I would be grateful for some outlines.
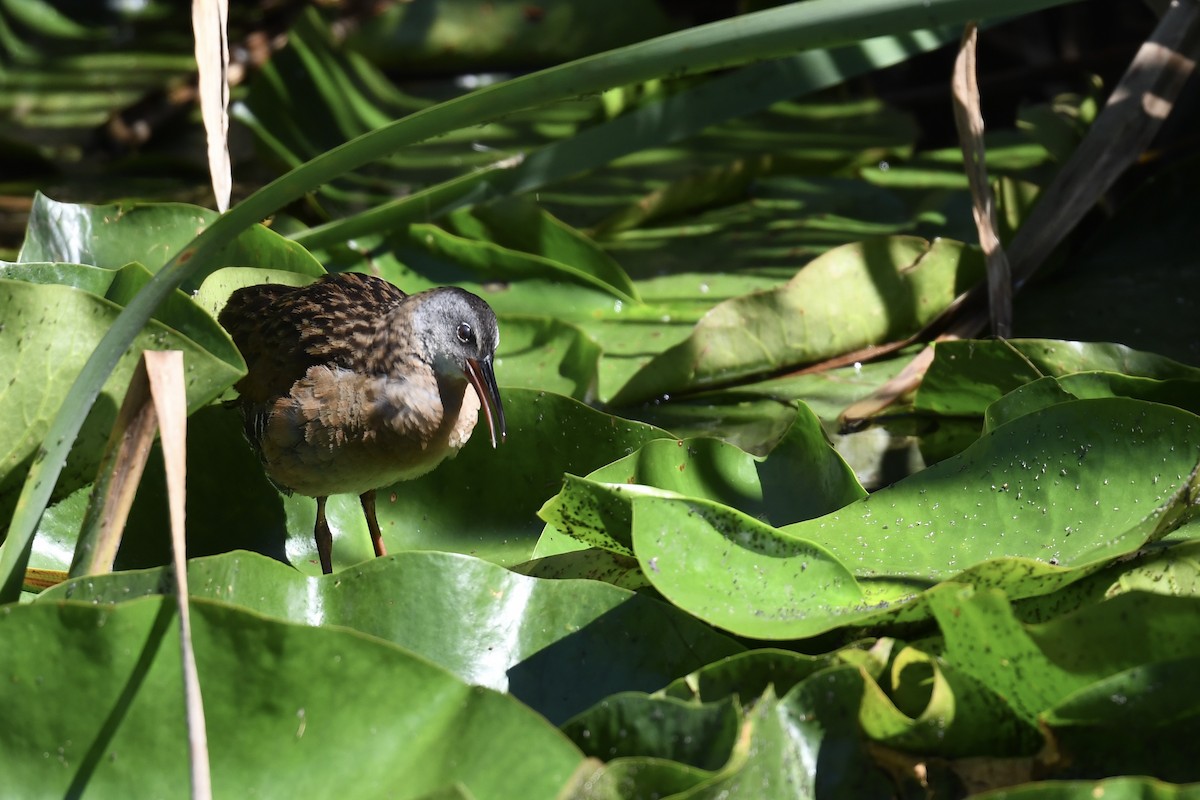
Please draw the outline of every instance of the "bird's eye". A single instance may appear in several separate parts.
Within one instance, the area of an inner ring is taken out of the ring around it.
[[[463,343],[467,343],[473,340],[474,336],[471,326],[465,322],[460,322],[456,331],[459,341]]]

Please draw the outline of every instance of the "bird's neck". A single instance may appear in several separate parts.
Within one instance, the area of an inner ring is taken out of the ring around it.
[[[373,337],[364,356],[366,368],[369,373],[394,377],[411,374],[429,361],[423,342],[417,334],[410,308],[401,304],[389,314],[384,324],[377,326]]]

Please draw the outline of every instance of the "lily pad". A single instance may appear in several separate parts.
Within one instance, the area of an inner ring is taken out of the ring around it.
[[[601,357],[601,349],[589,336],[576,326],[550,317],[506,316],[500,317],[501,342],[495,358],[495,371],[500,385],[545,390],[568,396],[585,403],[595,402],[598,390],[598,363]]]
[[[1128,774],[1153,775],[1163,780],[1182,783],[1196,781],[1200,776],[1192,748],[1179,744],[1187,741],[1200,722],[1200,707],[1194,691],[1194,677],[1200,666],[1200,657],[1191,656],[1161,660],[1150,660],[1108,676],[1074,693],[1042,716],[1043,723],[1052,734],[1061,754],[1063,772],[1068,776],[1094,776]]]
[[[450,553],[406,552],[368,562],[333,576],[310,577],[257,554],[240,552],[189,561],[189,587],[194,596],[213,599],[292,623],[353,629],[395,643],[471,683],[510,692],[554,722],[562,721],[612,693],[635,690],[648,691],[709,662],[742,651],[740,645],[662,602],[596,581],[539,579],[520,575],[478,559]],[[70,600],[112,604],[147,594],[169,593],[173,581],[167,567],[81,578],[46,591],[38,602]],[[660,638],[662,630],[674,631],[672,643]],[[646,649],[645,642],[658,636],[659,647]]]
[[[619,264],[590,238],[562,222],[528,198],[515,197],[453,212],[447,216],[445,224],[450,231],[477,242],[489,242],[509,250],[530,254],[554,264],[559,273],[601,288],[628,302],[639,302],[638,289]]]
[[[218,216],[214,211],[197,206],[174,203],[123,203],[98,206],[57,202],[38,193],[31,208],[27,234],[18,259],[22,262],[70,262],[115,269],[131,262],[141,262],[154,271],[186,246]],[[260,225],[248,229],[221,251],[217,262],[225,266],[249,266],[270,268],[317,276],[325,271],[306,250]],[[181,288],[186,292],[198,288],[202,276],[193,284],[185,283]]]
[[[1100,371],[1162,380],[1169,379],[1200,380],[1200,370],[1153,353],[1141,352],[1119,344],[1078,342],[1036,339],[1018,339],[1005,341],[946,341],[933,344],[935,356],[913,401],[916,410],[947,416],[982,416],[988,406],[1013,390],[1044,377],[1060,377],[1074,373]]]
[[[695,498],[635,497],[631,543],[645,574],[666,598],[716,625],[745,635],[774,639],[798,638],[867,619],[887,608],[909,603],[930,585],[951,580],[1003,587],[1014,597],[1044,594],[1095,572],[1112,559],[1130,554],[1186,519],[1195,466],[1200,457],[1200,426],[1193,415],[1168,407],[1122,398],[1067,402],[1021,418],[985,436],[965,452],[824,517],[775,529],[729,508]]]
[[[735,379],[770,372],[911,335],[939,314],[956,296],[972,286],[983,274],[980,254],[955,241],[940,239],[930,243],[915,237],[889,237],[839,247],[815,259],[779,289],[736,298],[716,306],[698,324],[688,339],[653,358],[612,399],[613,404],[630,404],[683,391],[692,391]]]
[[[24,475],[54,415],[87,358],[122,309],[111,301],[74,287],[0,279],[0,318],[6,320],[0,332],[0,358],[8,367],[10,376],[7,388],[0,399],[0,417],[10,421],[0,434],[0,519],[9,517]],[[179,323],[213,345],[216,354],[159,320],[150,320],[116,368],[78,437],[57,489],[59,498],[92,481],[115,415],[142,350],[178,349],[184,352],[189,408],[196,409],[214,398],[236,379],[242,367],[226,336],[196,308],[191,318]],[[191,302],[178,296],[181,305]]]
[[[214,796],[332,795],[352,784],[362,797],[414,797],[459,781],[477,798],[508,798],[515,782],[527,798],[554,798],[583,759],[580,752],[555,729],[512,698],[468,684],[397,646],[349,631],[287,624],[211,601],[191,601],[192,637],[203,695]],[[7,712],[25,723],[0,730],[0,760],[8,791],[24,795],[171,796],[188,783],[188,749],[181,690],[178,634],[173,597],[146,598],[112,607],[62,601],[7,608],[0,618],[0,636],[11,645],[0,651],[0,697]],[[49,707],[71,709],[71,713],[44,714]]]
[[[567,475],[561,492],[545,505],[538,514],[559,532],[588,544],[630,556],[631,501],[648,487],[666,494],[705,498],[719,502],[776,525],[817,517],[846,505],[866,495],[847,466],[826,441],[819,420],[802,404],[786,436],[767,457],[755,457],[717,439],[663,440],[648,443],[632,455],[600,468],[584,479]],[[553,534],[548,530],[536,552],[543,556],[565,547],[562,543],[552,547]]]
[[[1015,389],[986,408],[985,415],[985,428],[992,429],[1016,417],[1061,402],[1077,399],[1108,397],[1127,397],[1174,406],[1195,413],[1200,413],[1200,377],[1159,380],[1107,372],[1080,372],[1065,375],[1060,378],[1044,377]]]

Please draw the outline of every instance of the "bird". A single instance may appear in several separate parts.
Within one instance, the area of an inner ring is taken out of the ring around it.
[[[235,384],[246,438],[259,457],[268,478],[281,492],[315,497],[317,505],[314,537],[323,573],[332,573],[332,537],[324,511],[329,495],[348,493],[358,494],[376,556],[387,555],[375,511],[376,489],[424,475],[464,447],[483,411],[493,449],[507,437],[505,418],[493,364],[500,333],[494,312],[481,297],[456,287],[440,287],[409,295],[384,279],[358,273],[330,273],[303,288],[269,283],[247,286],[234,291],[217,317],[245,359],[248,373]]]

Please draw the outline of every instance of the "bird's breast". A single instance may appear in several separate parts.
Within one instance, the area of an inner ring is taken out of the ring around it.
[[[312,367],[291,388],[288,394],[272,401],[261,443],[263,465],[275,483],[309,496],[364,492],[423,475],[464,446],[478,418],[479,401],[467,383],[439,382],[431,369],[417,365],[402,377],[364,374],[325,366]]]

